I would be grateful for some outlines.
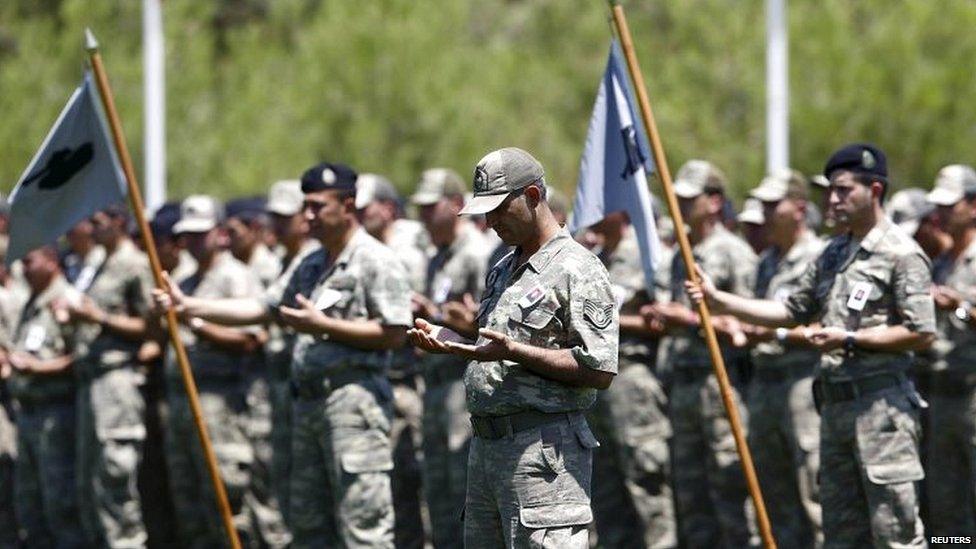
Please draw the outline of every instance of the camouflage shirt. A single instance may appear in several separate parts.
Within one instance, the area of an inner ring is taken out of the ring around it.
[[[933,346],[933,355],[935,361],[932,369],[939,370],[950,369],[959,371],[976,372],[976,332],[965,322],[958,319],[952,311],[936,310],[938,337]],[[933,281],[937,284],[946,286],[960,293],[963,299],[976,304],[976,242],[972,242],[955,262],[947,253],[939,257],[933,262]]]
[[[423,293],[428,259],[427,249],[430,243],[426,231],[421,224],[416,221],[405,219],[399,219],[393,222],[392,237],[388,245],[404,266],[406,271],[410,288],[417,293]]]
[[[56,276],[45,290],[37,295],[32,295],[20,312],[17,325],[12,335],[12,350],[28,353],[42,360],[48,360],[71,354],[74,350],[74,330],[72,324],[62,324],[56,321],[50,306],[53,301],[65,297],[68,292],[76,292],[63,276]],[[61,374],[33,375],[14,370],[7,382],[11,395],[23,404],[28,402],[37,403],[71,399],[75,395],[76,381],[70,369]]]
[[[149,309],[149,293],[153,285],[147,257],[129,240],[123,240],[115,251],[103,261],[96,271],[86,293],[97,306],[109,314],[118,314],[136,317],[144,317]],[[77,328],[78,355],[82,356],[86,375],[93,375],[101,370],[114,368],[133,363],[141,342],[128,339],[94,323],[82,323]]]
[[[706,274],[710,276],[716,287],[720,290],[746,297],[753,295],[757,257],[746,242],[730,232],[722,224],[716,224],[712,233],[693,247],[692,253],[696,262]],[[671,331],[667,355],[674,368],[711,368],[711,360],[708,349],[697,327],[681,327]],[[675,253],[671,265],[670,283],[672,300],[693,308],[683,286],[687,274],[681,253]],[[728,364],[733,351],[724,339],[720,339],[722,351]]]
[[[197,272],[179,282],[180,289],[185,294],[203,298],[226,299],[252,297],[261,294],[261,286],[257,278],[247,266],[236,259],[227,250],[216,254],[209,268],[204,272]],[[198,335],[185,324],[180,324],[180,336],[186,348],[187,356],[197,379],[233,379],[243,375],[244,354],[230,351]],[[172,379],[181,379],[173,353],[168,353],[167,371]],[[257,326],[242,328],[242,330],[258,330]]]
[[[339,255],[332,262],[324,248],[311,253],[298,265],[281,296],[268,295],[267,304],[274,312],[281,305],[298,308],[295,296],[299,294],[307,297],[329,317],[350,320],[376,320],[385,326],[412,326],[410,290],[405,271],[391,250],[360,228],[356,232]],[[328,335],[300,334],[296,336],[292,358],[292,379],[299,382],[318,379],[332,371],[347,367],[358,367],[383,372],[389,364],[391,352],[363,349],[329,340]]]
[[[931,280],[929,262],[917,243],[888,219],[883,217],[860,242],[848,234],[833,238],[811,268],[807,270],[784,305],[797,322],[806,324],[819,320],[825,327],[838,327],[849,330],[902,325],[916,332],[935,333],[934,305],[930,292]],[[854,379],[882,373],[896,373],[904,371],[911,366],[911,352],[874,351],[856,347],[849,353],[841,348],[822,355],[818,374],[828,379],[838,381]]]
[[[259,243],[255,248],[250,257],[246,265],[249,270],[256,276],[260,283],[262,288],[266,288],[272,284],[277,278],[281,271],[282,267],[280,259],[265,245]]]
[[[768,248],[760,257],[758,269],[755,296],[784,303],[795,290],[804,274],[821,253],[825,243],[810,231],[806,231],[782,258],[775,247]],[[758,343],[752,350],[753,364],[758,368],[799,366],[816,364],[819,360],[819,352],[810,348],[793,347],[788,349],[778,340]]]
[[[275,379],[283,380],[288,378],[291,360],[292,348],[297,333],[291,328],[273,322],[268,328],[269,337],[265,347],[265,352],[270,373]],[[265,294],[265,301],[280,301],[282,295],[285,290],[292,275],[300,263],[310,254],[320,248],[320,244],[313,240],[306,240],[296,255],[288,261],[287,257],[282,259],[284,270],[272,284],[267,287]]]
[[[597,256],[607,269],[612,288],[616,306],[621,315],[638,315],[641,306],[647,304],[650,300],[647,293],[639,246],[633,229],[628,227],[623,238],[612,252],[597,249]],[[648,360],[652,360],[655,353],[655,343],[652,339],[620,334],[619,353],[621,359],[641,362],[647,364]]]
[[[570,349],[577,363],[584,367],[613,373],[617,372],[619,320],[607,271],[596,257],[572,239],[565,230],[561,230],[522,265],[516,265],[518,250],[505,257],[489,271],[478,315],[479,326],[507,334],[516,341],[548,349]],[[469,411],[475,415],[503,415],[531,409],[547,412],[566,412],[586,409],[595,401],[596,389],[572,387],[544,378],[515,362],[473,362],[467,366],[464,377]],[[483,336],[477,343],[485,343]]]

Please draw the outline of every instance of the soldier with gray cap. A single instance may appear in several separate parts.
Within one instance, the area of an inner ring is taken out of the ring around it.
[[[886,159],[882,151],[869,144],[851,144],[836,151],[827,162],[823,174],[830,179],[829,203],[837,221],[851,232],[832,239],[810,268],[805,271],[785,302],[751,299],[718,290],[706,274],[700,284],[684,283],[694,301],[707,299],[717,314],[735,314],[747,322],[773,327],[791,327],[818,321],[822,326],[805,331],[806,341],[822,353],[813,389],[821,412],[820,485],[825,547],[923,547],[927,545],[918,511],[917,482],[924,477],[918,453],[918,409],[925,405],[906,376],[913,351],[927,348],[934,339],[935,323],[928,259],[914,241],[884,216],[881,206],[888,184]]]
[[[712,372],[711,359],[699,333],[700,319],[680,286],[687,276],[680,253],[675,255],[670,266],[671,303],[654,303],[643,310],[665,326],[670,336],[665,351],[673,377],[670,406],[675,468],[673,473],[677,515],[685,542],[694,547],[720,546],[745,547],[754,544],[757,538],[746,486],[729,421],[723,408],[717,380]],[[725,290],[740,295],[751,296],[754,289],[756,257],[747,243],[727,230],[720,220],[727,186],[725,175],[712,163],[702,160],[691,160],[680,168],[675,179],[675,188],[697,264]],[[716,329],[722,337],[721,349],[727,365],[745,359],[745,335],[735,318],[718,316],[712,318]],[[748,415],[738,391],[743,382],[736,368],[728,368],[733,382],[733,396],[745,424]]]
[[[972,505],[976,483],[976,357],[976,334],[972,303],[976,303],[976,181],[976,171],[965,165],[949,165],[938,172],[933,190],[927,195],[928,201],[937,206],[940,223],[953,239],[952,247],[933,262],[933,294],[937,311],[938,337],[934,345],[935,361],[929,393],[930,400],[929,419],[934,428],[927,433],[927,481],[930,535],[976,537],[976,510]]]
[[[750,197],[744,201],[742,210],[737,217],[740,232],[750,247],[756,254],[760,254],[765,250],[768,245],[768,237],[765,225],[765,221],[762,204],[758,199]]]
[[[591,523],[590,484],[592,453],[598,444],[581,413],[594,403],[596,390],[608,387],[617,371],[618,319],[609,276],[600,261],[559,227],[546,202],[543,167],[534,157],[519,148],[505,148],[490,153],[479,162],[474,172],[474,196],[460,214],[483,213],[501,239],[517,248],[489,271],[477,318],[480,329],[476,340],[471,340],[449,329],[418,318],[411,336],[416,345],[432,353],[454,353],[470,360],[463,377],[474,435],[468,461],[463,540],[466,548],[544,546],[586,549],[588,544],[587,524]]]
[[[784,547],[814,547],[822,544],[821,514],[817,481],[819,470],[819,436],[820,420],[814,405],[812,387],[814,369],[820,354],[807,345],[801,329],[770,329],[756,326],[749,330],[753,371],[747,392],[747,405],[750,413],[749,438],[757,473],[769,511],[775,539]],[[771,246],[760,256],[754,296],[785,303],[825,244],[807,228],[808,184],[804,175],[792,170],[780,170],[766,177],[749,195],[761,203]]]

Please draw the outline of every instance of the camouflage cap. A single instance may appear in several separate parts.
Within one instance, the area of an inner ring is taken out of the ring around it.
[[[784,169],[778,170],[764,178],[758,187],[750,191],[750,196],[763,202],[777,202],[786,198],[806,200],[808,196],[808,184],[806,178],[796,170]]]
[[[747,198],[744,202],[742,211],[738,214],[737,219],[740,223],[746,223],[750,224],[761,225],[765,223],[765,220],[762,203],[758,198]]]
[[[274,183],[269,190],[266,206],[265,207],[267,212],[283,216],[291,216],[301,212],[304,198],[301,188],[301,182],[298,180],[281,180]]]
[[[545,184],[543,167],[534,157],[524,150],[512,146],[494,151],[483,157],[476,167],[474,173],[474,194],[472,200],[460,211],[459,215],[484,214],[497,208],[511,192],[516,191],[537,182]]]
[[[909,235],[914,236],[922,220],[935,209],[934,204],[927,200],[926,194],[921,188],[907,188],[893,194],[885,206],[885,214]]]
[[[976,171],[968,165],[955,164],[943,167],[938,173],[932,191],[928,193],[926,197],[928,201],[934,204],[944,206],[951,206],[963,199],[968,194],[976,193]]]
[[[810,178],[809,183],[812,185],[822,189],[827,189],[830,185],[829,181],[826,177],[821,174],[815,174]]]
[[[369,173],[359,174],[356,184],[357,188],[355,206],[358,209],[363,209],[371,203],[377,201],[391,201],[399,204],[400,200],[400,196],[390,180],[381,175]]]
[[[218,225],[223,217],[221,204],[213,197],[205,195],[192,195],[183,200],[180,207],[180,219],[173,227],[173,234],[196,233],[201,233],[210,231]]]
[[[456,171],[446,168],[433,168],[424,171],[421,176],[421,180],[418,184],[416,192],[410,197],[413,203],[420,206],[434,204],[446,197],[464,195],[466,187],[462,177]]]
[[[706,192],[720,192],[724,193],[726,184],[726,177],[717,167],[710,162],[703,160],[689,160],[678,170],[674,183],[674,191],[680,198],[694,198]]]

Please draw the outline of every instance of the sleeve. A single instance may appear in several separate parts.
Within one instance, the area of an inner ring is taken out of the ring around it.
[[[578,364],[592,369],[616,374],[618,366],[619,316],[607,271],[594,256],[591,261],[584,262],[582,272],[572,272],[569,276],[569,340],[573,345],[571,352]]]
[[[377,320],[385,326],[411,326],[413,321],[410,300],[411,292],[406,270],[401,263],[392,257],[369,262],[369,268],[365,271],[369,274],[364,283],[367,312],[371,320]]]
[[[790,314],[797,323],[804,325],[809,324],[815,320],[820,311],[821,304],[816,295],[816,291],[823,268],[825,253],[812,263],[799,279],[797,286],[792,292],[784,304]]]
[[[930,290],[932,281],[928,262],[921,254],[913,253],[902,257],[896,262],[893,280],[893,288],[896,308],[906,327],[915,332],[924,333],[936,333],[935,308]]]
[[[133,262],[133,273],[126,287],[126,298],[129,314],[139,317],[145,317],[149,314],[151,299],[151,292],[155,285],[152,275],[151,269],[145,256],[140,256],[140,259]]]
[[[742,247],[741,251],[739,250],[733,250],[733,254],[728,256],[730,279],[729,291],[737,295],[744,297],[753,297],[755,288],[756,274],[758,262],[757,256],[749,249]]]
[[[224,286],[225,295],[221,297],[234,299],[260,296],[263,290],[262,284],[258,275],[249,269],[244,268],[239,270],[230,270],[225,274],[227,275]],[[259,324],[242,326],[240,330],[250,333],[258,333],[264,328]]]

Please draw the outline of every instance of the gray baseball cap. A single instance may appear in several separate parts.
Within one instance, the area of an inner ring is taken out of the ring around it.
[[[215,198],[207,195],[192,195],[183,200],[180,207],[180,219],[173,227],[173,234],[196,233],[202,233],[210,231],[218,225],[223,217],[222,206]]]
[[[744,202],[742,211],[738,214],[737,219],[740,223],[746,223],[750,224],[761,225],[765,223],[765,219],[762,204],[760,200],[756,198],[747,198]]]
[[[526,151],[512,146],[491,152],[480,160],[474,171],[473,184],[474,190],[473,197],[458,214],[463,215],[485,214],[497,208],[509,194],[537,182],[544,185],[544,170],[540,162]]]
[[[929,202],[942,206],[952,206],[964,198],[966,194],[976,192],[976,171],[968,165],[955,164],[943,167],[937,174],[933,189],[925,196]]]
[[[894,193],[887,202],[885,206],[885,212],[892,220],[896,224],[904,230],[908,235],[913,236],[917,231],[921,221],[935,209],[934,203],[928,200],[925,191],[919,188],[907,188]]]
[[[390,180],[381,175],[369,173],[359,174],[356,184],[357,189],[356,193],[355,208],[362,209],[375,201],[390,201],[399,203],[400,197],[398,193]]]
[[[418,184],[416,192],[411,197],[411,201],[418,206],[422,206],[434,204],[446,197],[464,195],[466,191],[466,187],[462,177],[456,171],[446,168],[433,168],[424,171],[421,176],[421,180]]]
[[[797,171],[788,169],[778,170],[764,178],[758,187],[750,191],[750,196],[764,202],[777,202],[786,198],[801,199],[808,199],[808,184],[806,178]]]
[[[304,198],[301,188],[300,180],[281,180],[274,183],[269,190],[267,201],[265,208],[267,212],[274,214],[285,216],[291,216],[301,212]]]
[[[677,172],[674,183],[674,191],[679,197],[690,199],[709,191],[725,192],[726,177],[715,165],[708,161],[695,159],[687,161]]]

